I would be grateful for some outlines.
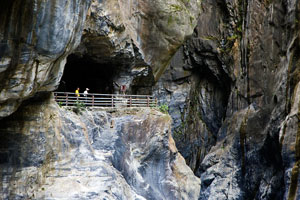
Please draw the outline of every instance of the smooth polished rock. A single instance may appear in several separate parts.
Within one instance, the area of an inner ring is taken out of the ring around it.
[[[0,4],[0,118],[7,116],[14,112],[23,100],[27,99],[32,96],[37,92],[46,91],[52,91],[57,87],[62,76],[67,55],[77,47],[80,41],[87,12],[90,4],[90,0],[62,0],[32,1],[28,0],[24,1],[19,0],[9,1],[4,0]]]

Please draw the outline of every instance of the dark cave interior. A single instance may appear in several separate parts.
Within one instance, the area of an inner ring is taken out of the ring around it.
[[[57,91],[62,92],[74,92],[78,86],[80,89],[80,93],[84,92],[85,88],[90,88],[89,93],[100,93],[104,94],[113,93],[113,78],[115,74],[116,70],[114,65],[110,63],[104,64],[100,64],[85,56],[81,57],[72,54],[68,56],[64,71],[64,73]]]

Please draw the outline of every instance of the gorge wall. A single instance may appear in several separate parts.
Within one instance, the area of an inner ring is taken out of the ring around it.
[[[21,1],[0,1],[0,116],[1,144],[0,148],[1,192],[5,198],[26,199],[60,198],[95,199],[199,199],[203,200],[244,199],[296,200],[300,198],[299,181],[299,104],[300,100],[299,73],[299,0],[207,0],[137,1],[110,0],[72,1],[63,0],[47,1],[31,0]],[[93,75],[93,92],[104,91],[119,92],[116,83],[128,86],[127,92],[133,94],[152,94],[159,98],[160,104],[167,104],[173,122],[169,128],[170,118],[154,110],[140,110],[119,112],[85,111],[78,115],[58,107],[48,94],[59,86],[61,78],[68,85],[80,72],[82,80],[89,80],[82,74]],[[111,129],[109,124],[113,117],[116,121],[116,127]],[[66,181],[71,181],[70,187],[62,187]],[[117,189],[115,183],[121,184]],[[62,191],[70,191],[67,195]]]
[[[159,1],[130,2],[114,1],[59,0],[57,1],[22,0],[1,1],[0,27],[1,52],[0,63],[0,135],[1,139],[0,152],[0,195],[2,199],[198,199],[201,187],[199,178],[195,176],[177,150],[170,129],[171,117],[154,109],[127,109],[109,111],[85,110],[77,114],[59,107],[51,94],[59,85],[64,72],[72,72],[71,79],[82,79],[79,62],[83,68],[90,67],[83,64],[90,63],[92,68],[89,74],[105,72],[109,68],[113,73],[111,78],[121,84],[134,82],[141,83],[144,75],[150,85],[159,77],[178,47],[183,43],[186,37],[192,33],[197,21],[199,1],[174,1],[164,4]],[[65,66],[72,67],[67,61],[73,62],[74,70],[64,70]],[[153,42],[156,37],[164,38],[160,43]],[[136,76],[138,80],[131,78],[132,74]],[[97,65],[104,68],[98,71]],[[99,84],[95,89],[103,87]],[[121,12],[128,9],[129,13]],[[168,22],[171,16],[173,21]],[[118,80],[124,76],[124,80]]]
[[[257,0],[241,1],[216,1],[204,0],[202,4],[202,11],[192,38],[187,41],[178,51],[171,62],[170,67],[163,76],[156,86],[155,93],[163,102],[168,104],[173,121],[173,133],[177,146],[189,165],[197,176],[201,177],[202,183],[200,199],[299,199],[298,140],[298,85],[299,81],[298,64],[299,27],[298,23],[299,1],[261,1]]]
[[[0,38],[1,51],[0,74],[0,118],[7,116],[14,112],[24,99],[28,99],[38,92],[55,90],[62,76],[67,55],[79,44],[82,31],[90,1],[73,0],[71,1],[29,1],[23,1],[15,0],[13,1],[1,1],[0,5],[1,9]]]

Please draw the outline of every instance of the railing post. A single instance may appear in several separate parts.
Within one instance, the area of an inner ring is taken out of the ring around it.
[[[114,107],[114,95],[112,95],[112,102],[111,107]]]
[[[57,101],[57,93],[54,93],[55,101]]]
[[[68,106],[68,94],[66,94],[66,106]]]
[[[92,107],[94,107],[94,95],[92,95]]]
[[[149,96],[147,96],[147,107],[149,107]]]
[[[129,107],[133,106],[132,105],[132,97],[130,95]]]

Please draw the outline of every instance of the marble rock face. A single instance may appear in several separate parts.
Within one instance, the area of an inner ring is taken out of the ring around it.
[[[200,199],[295,199],[300,199],[299,186],[300,181],[299,170],[300,157],[299,142],[300,131],[299,124],[299,58],[299,2],[294,0],[288,1],[264,1],[256,0],[240,1],[228,0],[224,1],[202,0],[201,5],[201,12],[197,26],[191,39],[187,40],[177,52],[171,61],[170,67],[158,82],[154,92],[161,101],[169,106],[169,112],[173,120],[172,128],[177,147],[195,174],[201,178],[202,183]]]
[[[51,91],[56,89],[62,76],[67,56],[80,44],[82,34],[83,38],[80,47],[76,50],[77,54],[90,56],[99,63],[108,61],[124,67],[131,67],[136,71],[136,67],[150,67],[152,80],[157,80],[163,72],[177,49],[192,32],[196,25],[199,12],[200,0],[183,1],[179,0],[166,1],[119,1],[115,0],[103,1],[77,0],[33,1],[29,0],[23,1],[19,0],[11,1],[6,0],[1,2],[0,27],[0,118],[7,116],[14,112],[23,100],[28,98],[41,91]]]
[[[0,2],[0,86],[0,118],[7,116],[14,112],[23,100],[32,96],[37,92],[54,90],[58,85],[63,73],[66,57],[79,44],[87,12],[90,4],[90,0],[62,0],[32,1],[28,0],[24,1],[17,0],[13,1],[5,1]]]
[[[123,0],[98,1],[94,0],[92,4],[85,28],[83,44],[81,51],[85,51],[90,55],[96,57],[102,54],[104,58],[117,56],[136,57],[143,61],[151,67],[156,81],[165,70],[171,58],[175,53],[178,48],[185,40],[188,36],[192,35],[194,29],[197,23],[197,19],[200,12],[200,0],[188,0],[190,1],[174,0],[169,1],[151,0],[141,1],[135,0],[131,1]]]
[[[0,194],[5,199],[141,199],[187,199],[198,199],[200,192],[200,179],[195,176],[176,149],[175,144],[170,134],[170,117],[154,109],[147,108],[143,109],[103,110],[82,110],[77,114],[73,112],[59,107],[51,100],[47,101],[43,99],[43,103],[39,100],[33,100],[11,116],[1,121],[0,128],[1,148],[0,152],[1,158],[1,166],[0,171],[2,180]]]

